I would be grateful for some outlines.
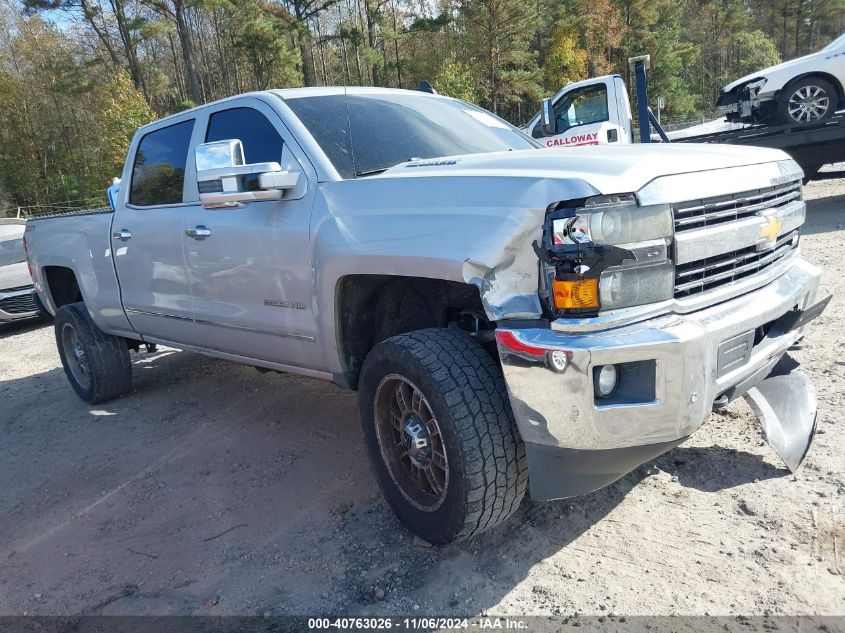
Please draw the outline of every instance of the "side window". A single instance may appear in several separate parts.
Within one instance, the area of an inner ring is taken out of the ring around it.
[[[194,123],[193,119],[153,131],[145,135],[140,142],[134,159],[129,201],[132,205],[149,206],[181,203],[183,199],[183,189],[186,164]]]
[[[607,90],[605,84],[599,84],[582,88],[567,94],[554,106],[556,133],[560,134],[576,126],[599,123],[609,120],[607,97]]]
[[[270,121],[260,111],[247,107],[240,107],[217,112],[211,115],[208,126],[205,142],[210,142],[223,140],[238,139],[242,142],[245,158],[247,164],[270,162],[279,162],[282,156],[283,140]]]

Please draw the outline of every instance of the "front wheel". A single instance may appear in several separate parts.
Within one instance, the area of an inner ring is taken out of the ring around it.
[[[132,371],[128,348],[125,339],[108,334],[99,329],[90,317],[84,303],[80,302],[61,306],[55,315],[54,328],[60,358],[66,375],[73,389],[80,398],[91,405],[116,398],[127,393],[131,387]]]
[[[415,533],[433,543],[442,544],[465,538],[498,525],[517,509],[525,493],[528,478],[526,453],[509,405],[502,371],[490,355],[468,333],[455,329],[427,329],[396,336],[377,344],[366,358],[360,377],[359,400],[362,426],[371,461],[385,497],[398,517]]]
[[[777,106],[778,117],[781,123],[788,125],[805,125],[821,123],[829,119],[833,116],[839,96],[831,83],[823,79],[815,77],[806,77],[795,82],[784,89],[779,96]]]

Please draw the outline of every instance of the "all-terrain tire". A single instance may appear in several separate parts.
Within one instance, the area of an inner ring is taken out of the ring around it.
[[[467,538],[500,524],[517,509],[525,494],[528,478],[526,453],[512,413],[501,368],[475,339],[462,330],[431,328],[395,336],[376,345],[364,361],[359,382],[359,403],[361,420],[368,450],[377,478],[388,502],[397,515],[414,533],[436,545]],[[377,394],[389,380],[404,381],[418,389],[436,420],[448,462],[448,484],[437,507],[425,509],[414,503],[400,486],[383,451],[376,426],[378,415]]]
[[[127,393],[131,389],[132,372],[128,347],[125,339],[105,333],[95,325],[83,302],[61,306],[55,315],[54,328],[58,350],[65,373],[73,389],[80,398],[91,405],[117,398]]]

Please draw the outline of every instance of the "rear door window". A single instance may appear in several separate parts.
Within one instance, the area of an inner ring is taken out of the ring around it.
[[[152,206],[182,203],[185,172],[194,121],[191,119],[186,121],[152,131],[141,139],[134,159],[129,201],[132,205],[145,206]]]
[[[271,122],[258,110],[248,107],[240,107],[219,111],[210,116],[205,142],[209,142],[238,139],[242,142],[246,164],[272,162],[279,162],[282,156],[283,140]]]

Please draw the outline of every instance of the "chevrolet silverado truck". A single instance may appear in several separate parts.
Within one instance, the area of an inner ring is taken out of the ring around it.
[[[538,150],[542,145],[484,109],[448,97],[393,89],[313,88],[250,93],[177,114],[139,129],[132,142],[112,210],[28,222],[26,236],[30,269],[39,295],[54,317],[58,351],[70,385],[85,402],[97,403],[129,393],[132,373],[130,350],[161,344],[268,369],[325,379],[358,392],[364,439],[378,480],[390,505],[412,531],[437,544],[468,537],[502,522],[518,507],[528,487],[537,500],[575,496],[601,488],[685,440],[718,408],[743,395],[757,410],[768,439],[791,469],[799,467],[812,438],[817,410],[811,382],[785,356],[827,301],[816,299],[820,271],[801,256],[798,233],[805,217],[800,168],[781,151],[743,147],[676,145]]]

